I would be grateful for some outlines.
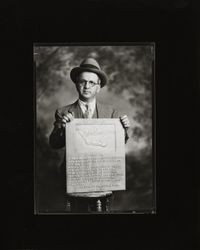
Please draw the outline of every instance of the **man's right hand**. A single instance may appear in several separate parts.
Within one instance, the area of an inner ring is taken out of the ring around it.
[[[62,127],[65,128],[67,122],[71,122],[74,118],[74,117],[73,113],[68,112],[68,114],[67,115],[62,117],[61,124],[62,122]]]

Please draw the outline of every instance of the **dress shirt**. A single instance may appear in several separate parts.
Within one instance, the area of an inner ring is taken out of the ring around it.
[[[92,117],[94,113],[96,106],[96,99],[95,99],[91,102],[87,103],[82,101],[82,100],[79,99],[78,102],[81,109],[84,115],[87,110],[87,104],[88,106],[88,110],[90,110],[90,117]]]

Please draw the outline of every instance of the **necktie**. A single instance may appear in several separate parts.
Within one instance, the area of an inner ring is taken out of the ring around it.
[[[86,104],[86,110],[84,114],[84,118],[91,118],[91,107],[90,109],[89,105]]]

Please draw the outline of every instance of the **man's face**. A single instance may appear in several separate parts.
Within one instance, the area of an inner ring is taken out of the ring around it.
[[[76,87],[79,94],[79,98],[84,101],[92,101],[95,97],[97,93],[99,93],[101,87],[100,86],[100,81],[98,75],[94,73],[90,72],[82,72],[79,76],[77,80]]]

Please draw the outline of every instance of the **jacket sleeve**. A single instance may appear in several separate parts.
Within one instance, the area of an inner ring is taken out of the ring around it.
[[[118,112],[119,111],[113,110],[112,114],[112,118],[119,118],[120,116]],[[126,129],[124,129],[125,133],[125,142],[126,144],[129,138],[128,130]]]
[[[56,109],[55,115],[55,119],[53,131],[51,133],[49,138],[49,142],[50,146],[54,149],[58,149],[64,147],[65,145],[65,130],[62,126],[61,120],[62,122],[62,116],[58,109],[57,111]]]

